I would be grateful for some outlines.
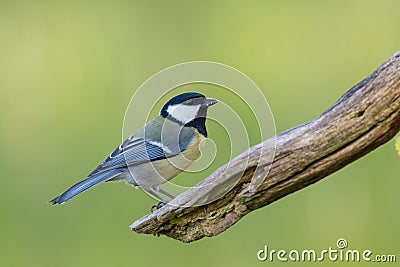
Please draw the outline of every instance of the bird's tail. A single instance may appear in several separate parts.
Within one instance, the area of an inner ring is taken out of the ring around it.
[[[74,185],[64,192],[64,193],[57,197],[49,201],[49,203],[54,204],[62,204],[70,199],[83,192],[103,182],[108,181],[114,178],[119,175],[122,171],[114,170],[109,170],[111,171],[107,171],[90,176],[84,180]]]

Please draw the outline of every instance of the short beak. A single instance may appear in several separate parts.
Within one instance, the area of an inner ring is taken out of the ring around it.
[[[218,101],[214,99],[208,98],[210,99],[206,99],[205,104],[207,107],[211,106],[217,103],[218,103]]]

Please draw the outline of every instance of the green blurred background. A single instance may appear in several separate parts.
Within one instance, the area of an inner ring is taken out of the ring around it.
[[[50,206],[47,201],[89,173],[121,140],[124,112],[135,90],[150,76],[166,67],[186,61],[206,60],[224,63],[243,71],[258,84],[267,98],[275,117],[277,133],[314,118],[335,102],[344,92],[369,74],[400,48],[400,1],[394,1],[184,1],[2,1],[0,5],[0,105],[1,118],[0,183],[0,266],[242,266],[283,265],[279,262],[259,262],[255,254],[266,245],[273,249],[311,249],[320,250],[334,247],[338,238],[346,238],[351,249],[369,249],[378,254],[399,254],[400,238],[399,188],[400,158],[395,152],[393,140],[359,160],[318,183],[248,215],[224,233],[189,244],[184,244],[169,238],[139,235],[128,230],[129,224],[147,213],[154,200],[139,190],[120,184],[102,185],[61,206]],[[324,265],[342,265],[325,260]],[[296,266],[309,266],[308,262]]]

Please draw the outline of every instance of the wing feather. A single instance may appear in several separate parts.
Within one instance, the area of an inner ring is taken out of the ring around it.
[[[174,144],[170,143],[164,144],[161,141],[161,135],[155,139],[145,139],[143,134],[138,135],[138,133],[128,138],[109,155],[89,176],[112,169],[121,168],[151,161],[163,159],[177,155],[186,149],[196,134],[188,128],[182,127],[175,133],[179,135],[179,144]],[[159,123],[156,119],[149,123]]]

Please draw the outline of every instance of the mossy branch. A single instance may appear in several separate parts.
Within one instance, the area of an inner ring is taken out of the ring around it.
[[[191,242],[207,236],[215,236],[228,228],[247,214],[318,181],[370,152],[395,136],[400,131],[400,50],[390,58],[372,74],[345,93],[335,104],[316,119],[293,128],[250,148],[229,162],[229,168],[224,165],[198,185],[212,184],[214,186],[198,186],[190,189],[171,201],[171,205],[167,205],[133,223],[130,227],[135,232],[157,235],[165,235],[184,242]],[[199,199],[206,198],[215,187],[224,186],[231,181],[237,182],[229,192],[217,200],[201,206],[195,205]],[[260,185],[252,190],[250,186],[256,166],[260,165],[262,171],[265,166],[264,179]],[[273,151],[275,147],[275,156],[272,160],[266,151]]]

